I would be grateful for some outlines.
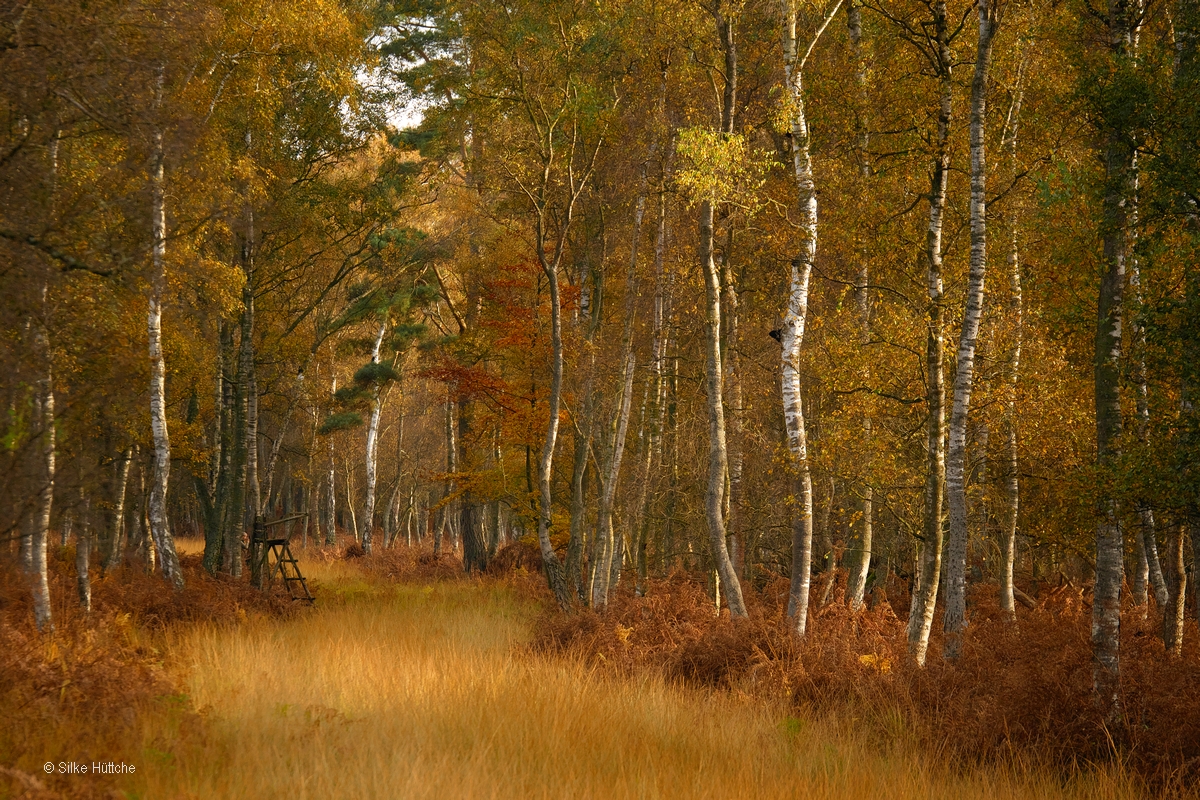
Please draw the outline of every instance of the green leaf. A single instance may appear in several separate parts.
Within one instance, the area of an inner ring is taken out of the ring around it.
[[[339,431],[361,426],[363,423],[363,417],[357,412],[340,412],[330,416],[323,421],[317,431],[319,435],[327,435]]]

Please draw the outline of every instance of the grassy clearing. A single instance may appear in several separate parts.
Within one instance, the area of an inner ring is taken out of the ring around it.
[[[239,625],[201,624],[175,630],[166,646],[165,661],[201,714],[199,721],[162,704],[143,716],[140,771],[119,786],[134,797],[325,797],[820,798],[1131,798],[1139,795],[1130,783],[1103,771],[1060,783],[1041,774],[988,769],[955,775],[932,758],[914,755],[899,722],[879,735],[850,720],[803,720],[755,700],[724,692],[677,688],[651,677],[620,678],[571,659],[534,656],[526,648],[535,607],[500,587],[459,582],[424,587],[385,585],[367,580],[345,561],[311,569],[322,585],[322,601],[311,613],[285,620],[251,617]]]

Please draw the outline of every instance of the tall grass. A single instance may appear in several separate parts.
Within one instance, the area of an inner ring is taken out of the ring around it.
[[[500,587],[458,583],[423,588],[383,586],[343,573],[313,613],[284,620],[252,617],[241,625],[200,624],[175,633],[165,655],[202,716],[202,733],[182,731],[162,714],[146,718],[142,750],[153,755],[126,788],[144,797],[303,798],[355,797],[785,798],[1133,798],[1136,788],[1112,773],[1097,773],[1060,783],[1043,774],[989,768],[958,775],[940,764],[936,754],[914,752],[900,722],[881,739],[851,720],[807,720],[735,693],[672,686],[651,675],[621,677],[576,660],[534,655],[527,646],[534,607]]]

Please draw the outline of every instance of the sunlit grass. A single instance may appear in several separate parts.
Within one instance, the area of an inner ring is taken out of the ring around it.
[[[205,542],[203,538],[185,538],[181,537],[174,540],[177,552],[179,556],[190,555],[202,555],[205,547]]]
[[[901,728],[868,737],[855,722],[801,719],[746,697],[669,686],[652,677],[630,680],[603,676],[580,663],[532,656],[524,647],[535,608],[500,589],[466,583],[443,583],[432,587],[384,586],[366,580],[344,561],[330,566],[314,560],[307,567],[323,590],[313,612],[285,621],[253,618],[236,627],[203,626],[177,632],[165,653],[205,720],[198,733],[178,739],[177,715],[163,714],[147,719],[144,766],[127,787],[146,797],[326,797],[815,798],[1133,798],[1138,793],[1120,779],[1094,775],[1062,784],[1040,774],[1022,775],[998,767],[956,776],[931,756],[914,754]]]

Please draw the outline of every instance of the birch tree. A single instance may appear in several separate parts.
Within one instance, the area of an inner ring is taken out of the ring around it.
[[[847,29],[855,64],[855,83],[857,92],[855,156],[862,199],[866,197],[871,168],[868,153],[870,134],[867,117],[868,109],[868,62],[862,45],[862,3],[856,0],[847,3]],[[847,587],[848,604],[852,610],[861,610],[864,606],[864,596],[872,559],[874,524],[874,490],[869,465],[862,493],[862,513],[861,528],[858,539],[857,560],[850,564]],[[855,284],[855,297],[860,323],[860,343],[865,349],[871,345],[871,322],[870,269],[866,253],[858,252],[861,262]],[[862,429],[868,465],[871,457],[873,421],[868,412],[863,416]],[[829,583],[823,594],[827,595],[832,585],[836,565],[831,537],[827,546],[830,551]],[[833,482],[831,478],[829,502],[832,506]],[[869,381],[870,370],[866,369],[864,377]]]
[[[1010,294],[1007,311],[1012,328],[1012,341],[1007,355],[1006,392],[1004,412],[1005,448],[1005,480],[1006,504],[1002,550],[1000,593],[1001,608],[1011,619],[1015,619],[1014,571],[1020,504],[1018,392],[1024,331],[1024,309],[1018,227],[1019,215],[1014,212],[1008,216],[1009,236],[1007,262]],[[1018,68],[1016,82],[1005,120],[1001,141],[1001,146],[1007,156],[1010,174],[1017,174],[1017,145],[1027,57],[1023,57]]]
[[[167,516],[167,499],[171,462],[166,410],[165,385],[166,381],[162,339],[162,318],[166,281],[166,207],[164,133],[161,119],[155,119],[151,131],[150,185],[151,191],[151,263],[148,322],[149,355],[151,371],[150,390],[150,416],[154,448],[148,515],[151,535],[157,551],[164,576],[178,591],[184,587],[184,581]],[[159,64],[154,73],[154,115],[161,114],[165,84],[165,69]]]
[[[970,145],[971,194],[970,199],[970,275],[956,365],[946,478],[949,513],[949,529],[947,577],[944,623],[946,658],[956,658],[961,654],[963,630],[966,626],[966,557],[968,534],[966,483],[967,428],[975,365],[976,345],[983,308],[987,252],[986,190],[987,178],[985,135],[989,72],[994,38],[1000,22],[1000,11],[995,0],[980,0],[977,5],[979,30],[974,74],[971,88]]]
[[[804,69],[820,38],[840,8],[842,0],[834,1],[801,53],[797,36],[798,6],[795,0],[783,0],[783,64],[786,83],[787,117],[790,124],[793,174],[797,184],[802,240],[798,254],[791,262],[788,300],[781,330],[782,399],[788,448],[796,475],[793,490],[792,571],[787,612],[798,636],[803,638],[806,632],[811,580],[813,521],[812,483],[800,380],[800,355],[808,314],[809,285],[817,251],[818,223],[818,197],[812,162],[810,133],[804,94]]]
[[[1122,356],[1123,309],[1129,238],[1128,206],[1133,194],[1134,150],[1126,121],[1112,110],[1098,121],[1103,144],[1104,179],[1101,202],[1102,216],[1100,236],[1102,242],[1104,270],[1100,279],[1095,336],[1094,372],[1097,460],[1102,470],[1111,469],[1120,453],[1122,428],[1120,372]],[[1092,620],[1093,684],[1098,704],[1112,720],[1120,714],[1120,602],[1124,568],[1124,544],[1116,499],[1111,495],[1101,499],[1095,541],[1095,582]],[[1109,0],[1106,19],[1107,53],[1111,70],[1118,75],[1135,69],[1137,27],[1141,17],[1140,3],[1123,0]]]
[[[956,32],[951,30],[945,0],[936,0],[930,7],[933,17],[927,34],[900,20],[903,36],[928,62],[939,82],[939,97],[924,253],[927,300],[927,330],[925,354],[927,419],[923,525],[917,574],[913,585],[907,632],[910,651],[918,665],[924,666],[940,580],[943,543],[942,519],[945,481],[945,437],[943,231],[950,161],[950,131],[953,95],[951,42]]]

